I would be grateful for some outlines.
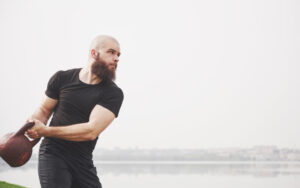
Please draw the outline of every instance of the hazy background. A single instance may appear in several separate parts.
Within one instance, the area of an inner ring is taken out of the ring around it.
[[[108,34],[117,38],[121,45],[121,55],[117,73],[117,83],[123,90],[125,97],[119,116],[100,136],[97,147],[108,148],[189,148],[250,147],[254,145],[276,145],[280,147],[300,147],[299,133],[300,131],[299,66],[300,54],[300,2],[295,0],[254,0],[242,1],[228,0],[198,1],[194,0],[162,1],[145,1],[131,0],[108,1],[84,0],[80,1],[0,0],[0,60],[1,64],[0,75],[0,117],[1,135],[17,130],[39,105],[43,97],[49,78],[57,71],[84,66],[87,62],[88,48],[91,41],[97,34]]]

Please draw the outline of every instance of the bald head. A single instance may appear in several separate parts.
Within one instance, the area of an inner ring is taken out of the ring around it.
[[[109,43],[113,42],[119,45],[118,41],[113,37],[108,35],[100,35],[96,37],[95,37],[91,43],[90,48],[90,50],[94,49],[96,50],[100,50],[106,47]]]
[[[119,61],[120,51],[120,47],[118,41],[114,38],[110,36],[106,35],[98,35],[91,43],[89,53],[88,65],[87,66],[92,69],[91,70],[92,73],[101,79],[105,79],[114,80],[115,76],[115,72]]]

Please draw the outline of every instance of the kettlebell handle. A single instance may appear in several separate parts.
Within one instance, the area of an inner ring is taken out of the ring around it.
[[[17,135],[24,135],[26,131],[34,126],[34,122],[29,122],[24,125],[23,126],[16,134]]]
[[[17,136],[22,135],[24,135],[26,131],[34,126],[34,122],[29,122],[24,125],[23,126],[15,135]],[[29,142],[32,144],[32,148],[34,146],[39,142],[40,138],[36,139],[35,139]]]

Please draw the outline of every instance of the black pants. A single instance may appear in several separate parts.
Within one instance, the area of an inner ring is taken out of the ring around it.
[[[40,151],[39,156],[39,161],[38,168],[40,183],[42,188],[102,188],[101,184],[97,175],[96,168],[92,165],[86,165],[79,164],[75,162],[71,162],[71,160],[67,160],[63,157],[59,157],[55,154],[43,151]]]

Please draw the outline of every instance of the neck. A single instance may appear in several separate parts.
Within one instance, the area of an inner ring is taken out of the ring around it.
[[[102,80],[98,78],[95,74],[92,73],[92,70],[91,63],[90,63],[82,69],[79,73],[79,79],[83,82],[87,84],[97,84],[101,82]]]

